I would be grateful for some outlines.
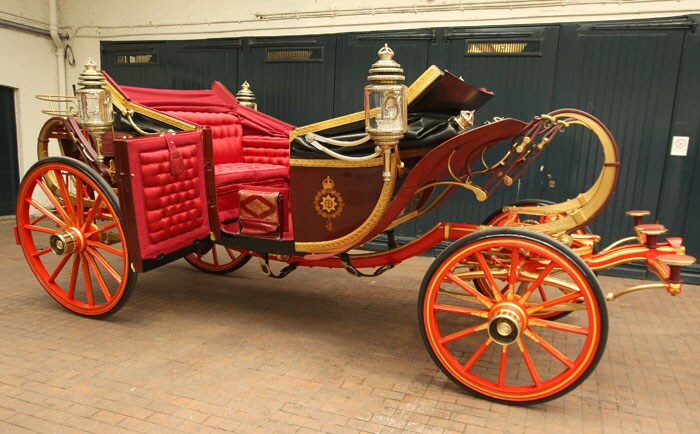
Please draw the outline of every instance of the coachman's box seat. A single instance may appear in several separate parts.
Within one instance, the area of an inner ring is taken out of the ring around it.
[[[212,132],[212,139],[219,218],[222,223],[238,219],[239,213],[239,190],[253,186],[287,189],[289,181],[289,133],[294,127],[269,116],[240,105],[229,91],[219,82],[215,82],[210,90],[178,90],[145,88],[129,86],[118,86],[123,94],[131,101],[204,127],[209,127]],[[290,207],[287,200],[285,208]]]

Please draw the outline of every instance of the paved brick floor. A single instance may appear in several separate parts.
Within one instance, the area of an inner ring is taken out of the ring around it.
[[[265,278],[253,261],[237,273],[219,278],[196,271],[182,260],[140,276],[135,294],[123,310],[106,320],[89,320],[70,314],[44,293],[29,270],[18,247],[13,245],[10,223],[0,223],[0,314],[0,432],[278,432],[560,432],[700,432],[700,287],[689,287],[676,299],[660,292],[639,293],[609,304],[610,332],[606,353],[594,374],[579,388],[557,401],[525,408],[500,405],[468,396],[447,380],[433,364],[419,336],[416,314],[417,291],[431,258],[416,258],[378,278],[356,279],[339,270],[301,269],[282,281]],[[638,282],[602,277],[605,291]]]

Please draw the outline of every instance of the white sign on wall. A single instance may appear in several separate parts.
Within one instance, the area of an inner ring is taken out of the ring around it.
[[[689,136],[673,136],[672,140],[672,144],[671,148],[670,155],[675,156],[687,156],[689,144]]]

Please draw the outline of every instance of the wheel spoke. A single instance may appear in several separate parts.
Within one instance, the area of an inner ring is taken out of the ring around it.
[[[535,333],[531,330],[525,330],[524,334],[533,341],[539,345],[543,348],[563,364],[569,368],[574,367],[574,362],[572,361],[562,353],[540,336]]]
[[[46,248],[39,250],[33,253],[32,252],[32,257],[38,258],[38,257],[50,252],[51,252],[51,248],[50,247],[46,247]]]
[[[519,247],[513,247],[512,250],[510,269],[510,272],[508,278],[508,295],[507,293],[508,300],[513,300],[515,293],[515,285],[519,278],[518,274],[519,254]]]
[[[89,246],[85,250],[92,255],[114,279],[118,284],[121,284],[122,280],[121,276],[119,274],[100,253],[96,250]]]
[[[84,203],[82,190],[83,188],[83,180],[77,177],[75,181],[76,187],[76,204],[77,222],[80,227],[83,223]]]
[[[446,273],[445,277],[457,285],[476,298],[484,305],[489,308],[493,306],[493,302],[486,297],[477,290],[464,282],[456,276],[451,273]],[[496,293],[498,290],[496,287]]]
[[[29,203],[48,218],[54,222],[58,226],[67,229],[68,225],[63,221],[59,220],[57,216],[41,205],[34,199],[28,199]]]
[[[83,277],[85,285],[85,292],[88,304],[90,307],[94,307],[95,303],[94,302],[94,298],[92,290],[92,283],[90,274],[89,269],[85,255],[81,253],[82,260],[81,262],[83,273]]]
[[[501,388],[505,383],[506,368],[507,366],[508,345],[503,345],[501,348],[501,353],[499,367],[498,384]]]
[[[117,227],[117,223],[115,221],[104,226],[98,228],[90,232],[85,233],[85,238],[89,238],[94,235],[114,228]]]
[[[536,387],[541,388],[542,382],[537,372],[528,350],[524,345],[522,339],[518,336],[517,341],[518,347],[522,355],[526,365]]]
[[[54,283],[56,278],[60,273],[72,255],[64,255],[63,257],[49,278],[49,282]]]
[[[73,300],[74,298],[77,279],[79,271],[78,269],[81,262],[81,255],[77,254],[74,256],[74,260],[71,273],[71,277],[69,285],[69,289],[67,295],[67,300]]]
[[[230,258],[231,258],[232,262],[234,262],[238,259],[234,256],[233,252],[235,251],[233,249],[225,248],[225,250]]]
[[[571,302],[580,298],[581,294],[577,292],[573,292],[556,298],[545,301],[541,303],[530,306],[526,309],[527,313],[531,315],[543,309],[562,304]]]
[[[58,234],[60,231],[51,228],[47,228],[30,224],[25,224],[23,227],[26,229],[38,232],[46,233],[51,234]]]
[[[83,230],[85,231],[89,227],[102,203],[102,196],[98,195],[89,211],[83,224]]]
[[[535,290],[535,289],[540,288],[540,291],[542,291],[543,300],[545,300],[543,292],[541,285],[544,280],[549,274],[551,272],[555,265],[553,261],[550,262],[545,268],[530,285],[529,287],[522,296],[520,300],[520,304],[524,305]]]
[[[489,313],[485,310],[469,308],[458,306],[449,305],[441,304],[434,304],[434,310],[439,311],[453,313],[470,315],[478,317],[487,318]]]
[[[438,342],[443,345],[456,340],[472,334],[479,331],[487,329],[488,325],[488,322],[484,322],[486,323],[479,324],[460,331],[441,338]]]
[[[66,223],[69,225],[72,220],[71,219],[63,208],[58,201],[54,194],[51,190],[45,183],[44,179],[38,179],[37,183],[46,196]]]
[[[113,247],[97,241],[89,240],[88,240],[86,245],[101,249],[118,256],[123,257],[124,257],[124,252],[123,250],[119,250]]]
[[[465,373],[469,372],[474,365],[478,360],[484,353],[488,348],[493,341],[492,337],[488,337],[477,350],[467,362],[462,367],[462,372]]]
[[[90,268],[93,272],[100,288],[107,302],[111,301],[112,296],[109,291],[104,280],[101,273],[97,267],[93,259],[89,253],[84,254]]]
[[[588,335],[590,331],[589,328],[585,328],[580,326],[553,321],[548,320],[539,318],[530,317],[528,324],[531,327],[542,327],[560,331],[583,335]]]
[[[216,266],[220,265],[219,264],[217,250],[216,245],[214,245],[211,250],[213,258],[214,264]]]
[[[486,278],[489,285],[492,289],[493,296],[496,301],[502,301],[502,295],[496,284],[493,276],[491,273],[490,268],[487,264],[481,252],[476,252],[475,256]]]
[[[67,210],[69,215],[72,222],[77,222],[75,211],[72,206],[72,201],[69,194],[67,187],[59,170],[54,170],[53,172],[60,190],[66,210]]]

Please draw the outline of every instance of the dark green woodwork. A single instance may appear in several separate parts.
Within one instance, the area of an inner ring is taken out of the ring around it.
[[[588,111],[607,124],[620,146],[622,169],[617,191],[606,210],[594,221],[593,230],[603,236],[603,245],[631,234],[631,220],[623,214],[628,209],[649,209],[653,215],[647,220],[666,223],[670,234],[683,236],[689,253],[700,257],[700,225],[696,216],[700,214],[700,119],[700,33],[696,31],[698,16],[654,20],[477,28],[451,28],[269,38],[216,39],[200,41],[102,42],[102,65],[119,83],[154,87],[207,88],[217,78],[235,93],[243,80],[249,80],[258,99],[260,110],[296,125],[300,125],[360,110],[367,72],[379,48],[387,41],[395,51],[409,83],[431,64],[442,66],[474,85],[493,90],[497,96],[477,114],[477,124],[497,116],[512,116],[524,119],[559,108],[572,107]],[[590,134],[573,131],[552,144],[522,178],[511,187],[501,187],[485,203],[478,203],[469,191],[458,191],[446,205],[418,220],[396,229],[399,240],[421,235],[440,220],[477,222],[505,203],[527,198],[562,200],[583,191],[594,181],[601,154]],[[487,43],[527,44],[523,53],[468,52],[469,45],[483,49]],[[669,156],[670,142],[673,135],[691,137],[688,157]],[[153,64],[117,64],[117,55],[157,54]],[[627,267],[616,270],[626,276],[649,277],[644,267]],[[700,265],[693,266],[688,279],[700,283]]]
[[[5,215],[14,214],[15,210],[15,204],[19,181],[18,173],[17,150],[16,127],[14,96],[14,89],[8,87],[0,86],[0,215]]]

